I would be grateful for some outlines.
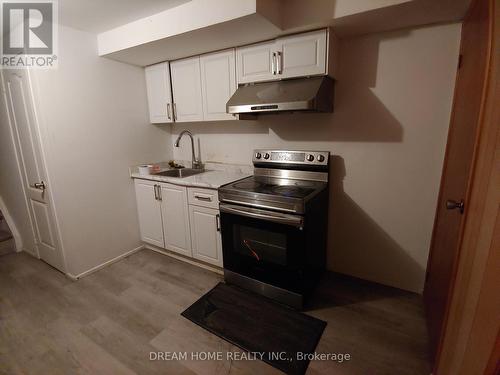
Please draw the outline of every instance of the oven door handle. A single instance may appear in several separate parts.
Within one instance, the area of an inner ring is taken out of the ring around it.
[[[304,225],[303,217],[299,216],[271,212],[238,206],[224,204],[220,204],[220,211],[232,214],[274,222],[287,225],[294,226],[302,230]]]

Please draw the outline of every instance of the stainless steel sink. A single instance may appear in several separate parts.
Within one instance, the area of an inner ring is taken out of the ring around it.
[[[165,176],[170,177],[183,178],[202,173],[205,171],[202,169],[198,169],[184,168],[182,169],[174,169],[163,171],[164,172],[155,173],[155,175]]]

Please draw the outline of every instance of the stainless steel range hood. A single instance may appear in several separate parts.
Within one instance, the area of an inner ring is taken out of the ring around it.
[[[333,79],[327,76],[304,78],[262,83],[258,83],[240,86],[226,104],[227,113],[234,114],[255,114],[267,112],[298,111],[333,112],[333,105],[334,83]]]

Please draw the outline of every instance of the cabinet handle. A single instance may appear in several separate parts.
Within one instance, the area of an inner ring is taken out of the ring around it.
[[[276,54],[274,51],[272,54],[272,74],[275,75],[276,75]]]
[[[276,62],[277,68],[277,74],[282,74],[282,53],[278,51],[277,54],[277,64]]]
[[[159,185],[157,185],[158,191],[158,200],[161,201],[162,201],[162,195],[161,186]]]
[[[194,197],[199,200],[210,202],[212,201],[212,198],[211,197],[207,197],[196,195]]]
[[[216,214],[216,229],[219,233],[221,231],[220,218],[220,214]]]
[[[158,185],[155,184],[154,187],[154,194],[155,200],[158,200],[157,187]]]
[[[167,116],[170,121],[171,119],[171,114],[170,103],[167,103]]]
[[[176,121],[177,119],[177,112],[176,105],[175,101],[172,105],[173,111],[173,120]]]

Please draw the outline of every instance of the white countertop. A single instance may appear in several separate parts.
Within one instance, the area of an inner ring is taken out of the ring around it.
[[[249,176],[253,175],[251,167],[245,166],[224,165],[224,164],[213,165],[209,163],[206,163],[204,172],[184,178],[170,177],[152,174],[145,175],[139,174],[136,167],[130,167],[130,176],[134,178],[150,180],[161,182],[171,183],[176,185],[198,187],[217,189],[221,186]],[[168,168],[161,168],[162,171],[170,169]],[[165,163],[157,163],[161,165]]]

